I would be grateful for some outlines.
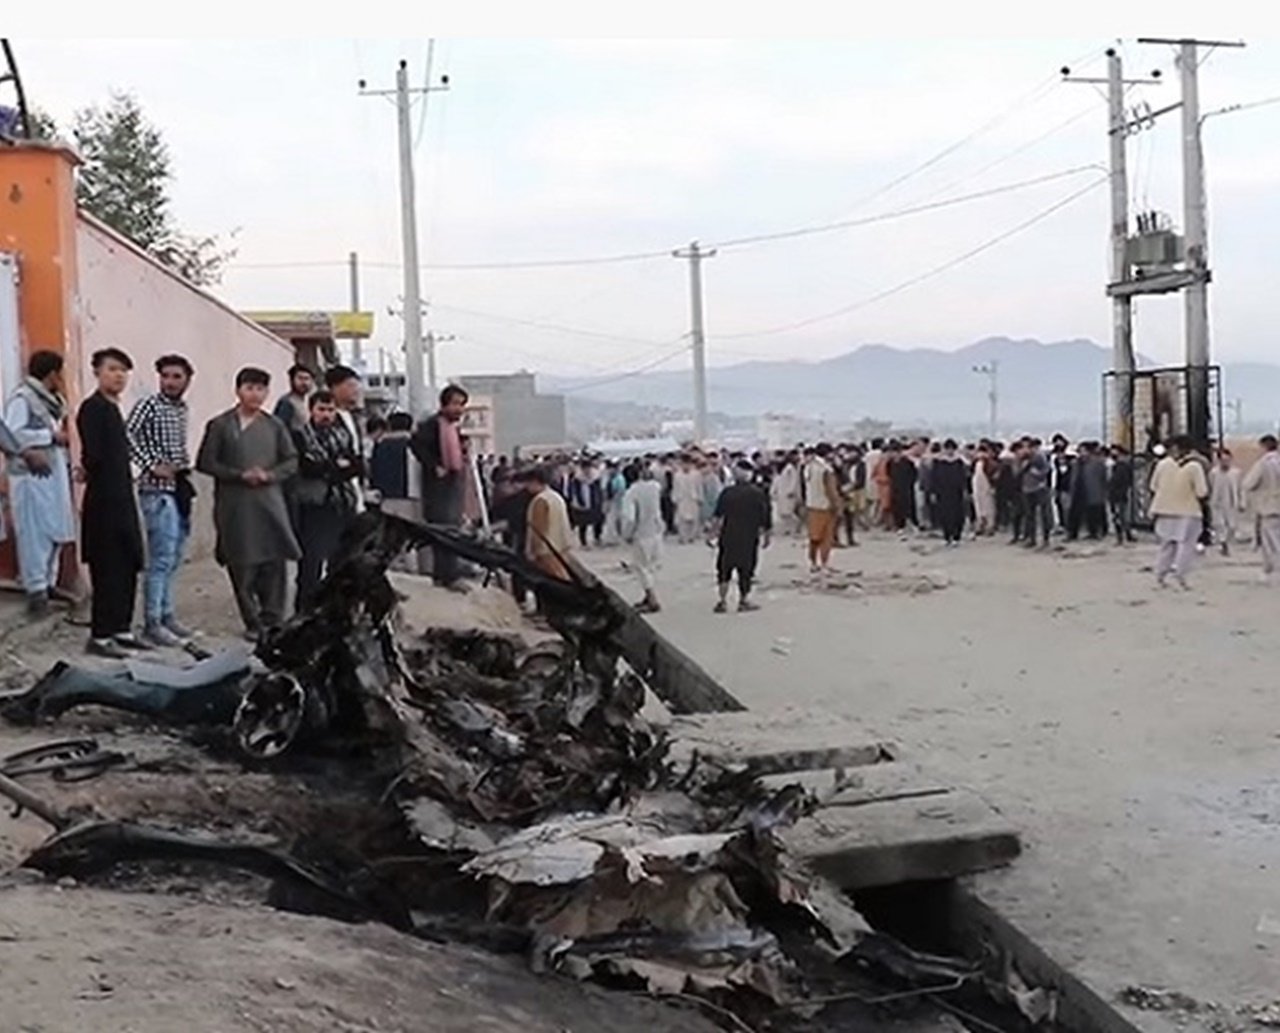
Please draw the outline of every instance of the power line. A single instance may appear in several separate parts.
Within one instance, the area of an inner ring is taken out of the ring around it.
[[[664,346],[670,342],[616,334],[538,320],[503,315],[439,303],[433,303],[433,307],[443,310],[515,325],[523,326],[579,336],[632,343]]]
[[[1095,104],[1078,112],[1030,140],[964,175],[929,196],[951,190],[1024,153],[1096,111],[1098,106]]]
[[[1098,168],[1094,165],[1081,165],[1045,175],[1010,183],[968,194],[858,218],[727,240],[713,245],[719,248],[745,247],[751,245],[853,228],[906,217],[1036,186]],[[434,270],[523,268],[627,262],[668,256],[668,250],[605,257],[524,262],[469,263],[424,263],[421,268]],[[275,269],[345,267],[348,263],[338,260],[316,260],[285,262],[234,262],[232,267],[244,269]],[[400,270],[400,263],[381,261],[363,261],[361,267]]]
[[[919,164],[863,197],[852,206],[857,208],[885,194],[932,167],[1004,121],[1017,111],[1050,92],[1060,84],[1060,76],[1056,73],[1047,77],[1008,106],[958,140],[946,146]],[[1096,59],[1096,48],[1092,48],[1070,63],[1076,64],[1093,54]]]
[[[1098,187],[1108,182],[1107,178],[1102,178],[1075,192],[1029,218],[962,254],[936,267],[859,301],[824,314],[787,324],[756,331],[713,335],[713,339],[728,340],[772,335],[802,328],[848,314],[897,294],[924,281],[941,274],[985,252],[1036,224]]]
[[[615,376],[603,379],[595,379],[579,385],[563,388],[560,394],[570,394],[585,390],[589,390],[626,380],[650,371],[655,368],[688,351],[691,346],[683,342],[675,350],[658,357],[654,360]]]
[[[986,190],[869,216],[772,233],[734,239],[715,243],[715,247],[724,249],[836,231],[873,224],[923,213],[1035,186],[1088,171],[1096,171],[1099,166],[1091,164],[1070,168],[1065,170],[991,188]]]
[[[541,260],[458,263],[423,263],[420,268],[435,270],[484,270],[541,268],[600,265],[641,261],[668,257],[670,250],[663,250],[606,256]],[[345,266],[347,262],[338,260],[320,260],[316,261],[290,261],[255,263],[243,262],[228,263],[236,268],[251,269],[280,269],[337,266]],[[368,268],[401,269],[401,263],[382,261],[366,261],[361,265]]]

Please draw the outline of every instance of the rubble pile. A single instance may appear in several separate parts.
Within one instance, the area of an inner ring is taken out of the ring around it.
[[[665,731],[641,715],[652,693],[662,694],[622,660],[621,630],[628,618],[599,583],[549,580],[508,550],[449,531],[370,513],[353,528],[344,555],[309,608],[260,645],[250,674],[236,661],[217,656],[176,679],[145,671],[107,677],[61,666],[2,710],[9,719],[30,724],[84,704],[112,707],[181,725],[211,724],[246,766],[287,778],[296,766],[328,758],[335,779],[357,769],[372,787],[366,805],[394,813],[400,836],[339,844],[232,842],[203,832],[116,821],[98,814],[60,812],[2,773],[0,791],[52,823],[56,833],[25,862],[48,873],[82,875],[128,861],[163,859],[234,865],[274,879],[273,903],[352,919],[376,919],[424,936],[461,938],[501,949],[525,951],[535,969],[665,994],[700,995],[737,1014],[805,1013],[814,964],[863,986],[868,968],[887,974],[894,990],[937,982],[936,966],[874,934],[849,900],[786,853],[778,833],[818,803],[797,784],[769,790],[746,768],[693,756],[676,764]],[[559,642],[531,647],[517,636],[437,629],[415,638],[396,627],[397,596],[386,571],[402,550],[426,544],[455,551],[486,568],[516,572],[532,585]],[[978,976],[961,967],[956,987]]]

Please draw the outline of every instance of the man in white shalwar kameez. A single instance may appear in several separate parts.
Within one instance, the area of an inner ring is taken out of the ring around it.
[[[770,485],[770,491],[774,524],[783,535],[790,536],[798,533],[799,527],[800,495],[800,475],[798,465],[789,457],[775,475]]]
[[[76,539],[71,487],[66,404],[62,396],[63,356],[53,351],[37,351],[29,360],[27,378],[14,390],[5,407],[4,420],[20,450],[8,462],[10,505],[16,538],[20,578],[31,616],[39,616],[47,611],[50,591],[56,588],[61,548]]]
[[[675,509],[675,520],[679,542],[689,544],[697,540],[701,525],[704,491],[701,473],[695,468],[691,460],[685,457],[673,476],[672,499]]]
[[[1214,539],[1219,544],[1222,555],[1229,555],[1231,544],[1235,541],[1241,513],[1244,507],[1244,500],[1241,484],[1244,474],[1233,462],[1232,454],[1227,448],[1221,448],[1218,453],[1218,464],[1209,472],[1210,500]]]
[[[657,613],[661,609],[656,593],[656,573],[660,564],[664,529],[661,501],[661,487],[648,470],[635,464],[622,471],[628,486],[622,498],[620,520],[622,535],[632,548],[632,561],[644,595],[635,608],[641,613]]]

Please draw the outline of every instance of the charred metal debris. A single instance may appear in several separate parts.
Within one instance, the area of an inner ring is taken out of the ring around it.
[[[61,664],[2,709],[9,721],[32,725],[86,704],[120,709],[176,725],[212,728],[248,769],[287,778],[322,765],[334,779],[358,770],[369,790],[364,806],[387,816],[396,834],[374,833],[335,845],[308,836],[295,842],[230,841],[203,831],[118,821],[97,812],[62,811],[29,788],[32,777],[96,777],[121,762],[91,741],[66,741],[40,755],[11,758],[0,770],[0,793],[54,825],[54,835],[23,862],[49,874],[87,876],[127,861],[157,860],[226,864],[271,878],[272,903],[347,919],[379,920],[410,932],[525,952],[534,968],[651,992],[704,998],[739,1027],[811,1018],[832,1001],[893,999],[962,988],[980,976],[966,964],[916,955],[873,933],[848,898],[787,854],[777,833],[818,803],[798,785],[768,792],[753,774],[697,757],[680,767],[669,760],[666,733],[642,714],[651,693],[661,699],[666,689],[623,662],[632,613],[602,585],[582,576],[570,583],[549,578],[508,549],[441,528],[370,513],[356,522],[314,604],[258,645],[256,661],[222,653],[177,675],[148,665],[108,677]],[[438,629],[413,639],[396,626],[398,596],[386,572],[401,552],[424,545],[451,550],[477,565],[518,575],[532,587],[558,640],[532,647],[516,636]]]

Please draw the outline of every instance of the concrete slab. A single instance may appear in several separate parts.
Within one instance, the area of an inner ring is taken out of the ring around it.
[[[945,790],[920,796],[867,799],[855,805],[826,807],[782,833],[790,850],[809,859],[816,870],[849,891],[913,881],[951,878],[1006,865],[1021,853],[1019,837],[1008,821],[977,795],[969,790]]]
[[[694,752],[729,763],[740,763],[761,774],[767,774],[872,765],[893,759],[895,751],[891,745],[870,734],[858,723],[848,718],[838,718],[826,712],[802,709],[677,716],[673,719],[670,730],[674,739],[672,757],[678,762],[689,760]]]

